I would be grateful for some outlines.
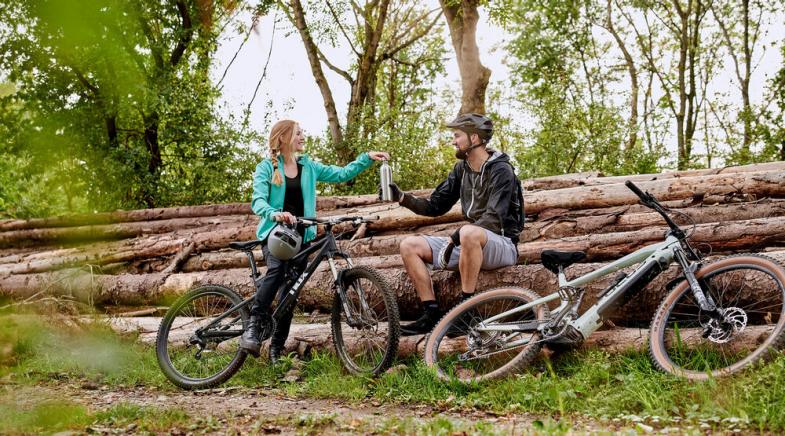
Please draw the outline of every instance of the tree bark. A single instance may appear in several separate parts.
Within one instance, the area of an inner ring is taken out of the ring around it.
[[[206,205],[134,210],[92,214],[85,214],[25,220],[0,220],[0,232],[19,230],[135,222],[187,218],[210,217],[228,215],[251,215],[250,205],[246,203],[227,203],[229,204]],[[526,191],[550,190],[614,184],[626,181],[643,182],[709,175],[721,175],[773,171],[785,171],[785,161],[702,170],[690,170],[667,173],[623,176],[603,177],[598,173],[584,173],[547,177],[523,181]],[[327,211],[373,205],[381,205],[376,194],[367,195],[324,197],[317,198],[317,211]],[[418,196],[428,196],[433,190],[425,189],[411,192]],[[533,192],[527,192],[526,197],[530,196]],[[356,211],[348,210],[345,213],[353,213]]]
[[[145,235],[167,233],[179,230],[197,228],[207,232],[227,227],[240,227],[258,224],[259,218],[253,215],[234,215],[220,216],[187,218],[177,218],[164,220],[135,222],[90,226],[43,228],[0,232],[0,247],[21,247],[48,244],[63,243],[84,243],[94,241],[108,241],[120,239],[132,238]]]
[[[630,180],[634,182],[640,182],[679,178],[721,174],[785,170],[785,162],[781,161],[765,163],[717,168],[676,171],[663,173],[619,176],[605,176],[597,172],[588,172],[545,177],[526,180],[523,182],[524,188],[528,191],[562,189],[583,186],[591,186],[620,183]]]
[[[614,328],[597,331],[588,338],[579,348],[586,349],[601,348],[604,352],[619,353],[631,350],[647,350],[649,329],[641,328]],[[334,348],[332,340],[330,323],[293,323],[289,336],[285,344],[285,353],[296,353],[301,357],[305,357],[303,350],[314,351],[333,352]],[[140,342],[147,344],[154,344],[156,340],[157,330],[161,321],[160,317],[145,316],[130,318],[109,317],[104,320],[115,332],[122,334],[137,334]],[[402,358],[422,355],[425,344],[424,335],[400,337],[397,357]],[[743,332],[729,345],[738,351],[749,345],[756,344],[757,338],[764,330],[757,326],[751,326]],[[440,349],[455,351],[465,351],[466,341],[463,337],[445,340]],[[357,337],[349,329],[345,329],[345,339],[349,349],[353,350],[357,343]],[[182,335],[170,336],[171,340],[178,341],[185,338],[186,331]],[[266,355],[268,342],[263,343],[262,354]],[[683,337],[702,337],[699,335],[689,335],[685,333]],[[85,319],[86,322],[91,322],[95,319]]]
[[[72,270],[49,273],[10,276],[0,279],[0,295],[18,299],[27,298],[43,290],[48,295],[69,296],[78,300],[100,305],[162,305],[196,286],[209,283],[228,286],[248,297],[254,292],[248,269],[231,269],[218,271],[172,274],[156,273],[139,275],[123,274],[115,276],[91,274],[80,270]],[[487,290],[503,286],[516,286],[528,288],[543,296],[555,292],[557,284],[555,275],[540,265],[518,265],[491,271],[481,271],[476,289]],[[630,302],[619,309],[611,318],[618,325],[636,325],[648,321],[665,293],[665,285],[680,275],[680,270],[673,265],[659,276]],[[307,312],[317,309],[329,313],[332,303],[332,275],[327,266],[323,264],[306,284],[299,298],[298,307]],[[411,319],[421,313],[420,302],[404,268],[392,267],[377,270],[387,281],[397,297],[400,312],[403,319]],[[436,297],[443,309],[451,307],[459,301],[461,292],[459,273],[438,270],[432,277]],[[583,302],[584,309],[597,301],[597,295],[609,285],[615,277],[611,274],[586,286],[586,295]],[[567,270],[568,278],[585,274],[602,266],[597,263],[574,264]],[[781,262],[785,259],[785,251],[766,253]],[[621,271],[631,272],[630,268]]]
[[[462,88],[461,107],[459,113],[485,113],[485,95],[491,74],[491,70],[482,65],[476,39],[477,26],[479,19],[478,0],[462,0],[455,2],[440,0],[440,4],[447,22],[460,73]]]

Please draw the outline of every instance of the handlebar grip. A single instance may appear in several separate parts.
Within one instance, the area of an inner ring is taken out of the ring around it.
[[[648,202],[648,196],[635,185],[632,181],[628,180],[624,184],[644,202]]]

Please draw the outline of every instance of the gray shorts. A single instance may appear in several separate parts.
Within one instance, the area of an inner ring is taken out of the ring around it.
[[[487,242],[483,249],[483,261],[481,267],[482,270],[491,270],[513,265],[517,263],[518,254],[516,245],[508,238],[485,229],[487,237]],[[449,242],[450,238],[446,237],[427,236],[423,235],[431,249],[432,253],[433,259],[436,260],[442,248]],[[459,246],[453,249],[446,269],[456,271],[458,269],[461,247]]]

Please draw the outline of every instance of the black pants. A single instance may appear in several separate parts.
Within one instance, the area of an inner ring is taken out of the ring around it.
[[[271,304],[275,296],[276,291],[278,291],[278,299],[279,305],[281,300],[288,290],[281,288],[289,268],[296,267],[302,270],[307,263],[307,259],[302,260],[299,265],[292,262],[294,261],[284,261],[273,256],[269,251],[266,242],[262,244],[262,249],[267,268],[267,272],[262,281],[261,285],[255,295],[253,304],[251,306],[250,311],[251,315],[261,316],[265,313],[269,313]],[[270,346],[282,349],[288,336],[292,322],[294,305],[292,309],[287,312],[278,322],[275,330],[272,335]],[[310,244],[303,244],[303,250]]]

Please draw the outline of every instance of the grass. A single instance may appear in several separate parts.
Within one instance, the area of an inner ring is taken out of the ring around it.
[[[781,356],[768,364],[734,377],[694,383],[656,371],[645,353],[608,354],[600,350],[566,353],[554,361],[542,360],[517,376],[493,383],[469,386],[438,381],[418,359],[409,359],[405,369],[373,379],[347,375],[335,355],[317,353],[302,368],[302,382],[282,383],[281,376],[290,368],[290,360],[274,368],[251,358],[227,386],[266,387],[294,396],[340,399],[350,402],[374,402],[407,405],[426,404],[438,409],[458,411],[479,409],[501,413],[529,412],[537,415],[558,418],[582,417],[635,424],[639,421],[658,426],[692,425],[698,428],[739,428],[776,432],[785,430],[785,358]],[[165,390],[174,390],[158,369],[152,347],[136,344],[133,338],[122,338],[100,326],[51,327],[40,323],[40,318],[16,315],[0,315],[0,375],[19,383],[40,383],[56,379],[89,380],[112,386],[147,386]],[[111,421],[119,425],[149,420],[173,425],[183,417],[176,412],[160,414],[128,406],[111,411],[109,415],[95,414],[68,403],[41,403],[19,419],[0,414],[0,426],[12,422],[13,428],[28,429],[41,424],[41,417],[69,416],[73,425]],[[431,421],[432,428],[411,427],[405,419],[391,419],[376,424],[409,433],[445,434],[466,429],[448,430],[449,424]],[[560,433],[560,423],[546,420],[541,423],[543,433]],[[56,423],[47,423],[52,429],[65,428]],[[473,428],[471,432],[484,433],[483,428]]]
[[[49,433],[90,428],[95,431],[114,429],[124,429],[145,432],[158,432],[169,431],[175,428],[184,427],[188,424],[190,418],[182,409],[145,407],[126,403],[120,403],[104,411],[90,412],[85,406],[66,400],[12,401],[4,397],[0,402],[0,434]]]

